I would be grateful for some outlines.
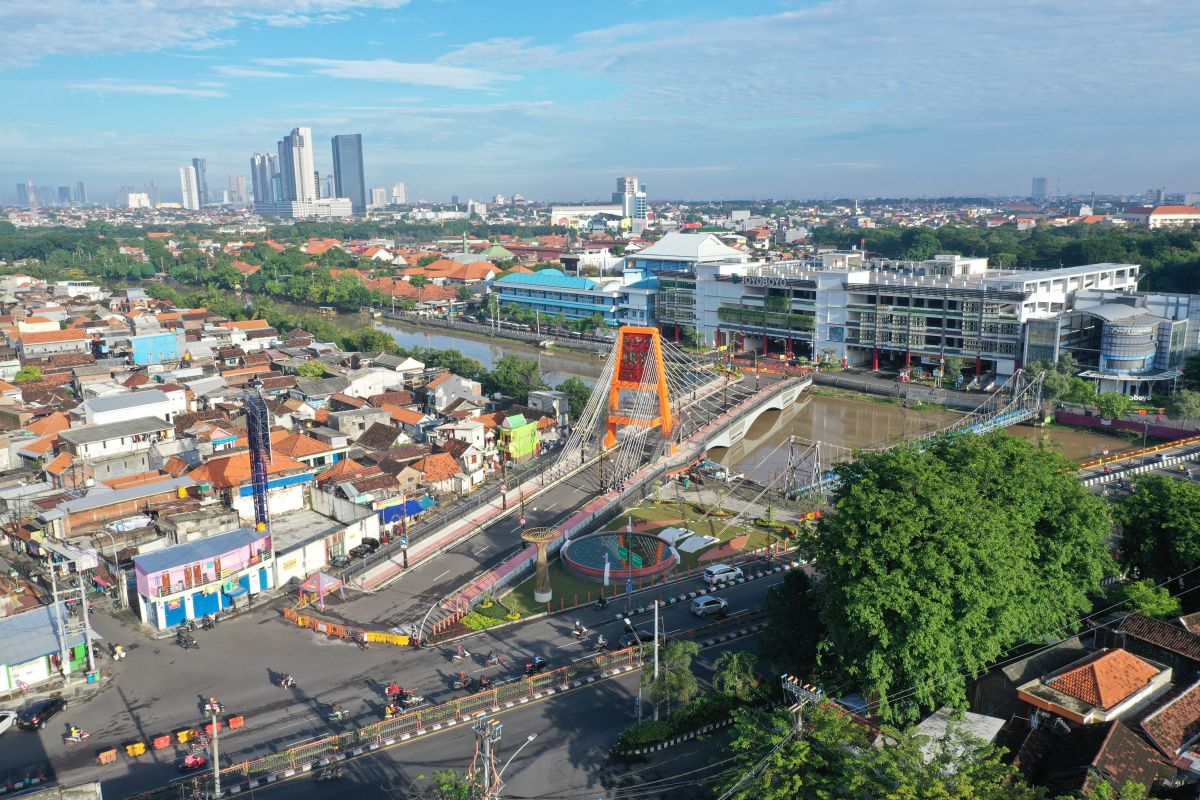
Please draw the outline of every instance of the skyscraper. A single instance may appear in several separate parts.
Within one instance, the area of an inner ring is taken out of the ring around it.
[[[26,208],[30,210],[36,210],[39,206],[36,186],[30,181],[16,184],[18,205]]]
[[[395,205],[407,205],[406,186],[404,182],[397,182],[392,188],[391,202]]]
[[[231,175],[228,179],[230,199],[231,203],[235,205],[244,205],[248,202],[247,193],[246,177],[239,175]]]
[[[333,136],[332,143],[335,197],[350,199],[354,214],[365,213],[367,200],[364,174],[361,135],[357,134]]]
[[[75,185],[74,201],[80,203],[88,203],[85,184],[83,181],[78,181]]]
[[[1032,181],[1031,199],[1042,201],[1046,199],[1047,179],[1044,177],[1035,177]]]
[[[256,154],[251,157],[251,180],[255,203],[272,203],[279,199],[273,189],[278,172],[278,160],[275,154]]]
[[[121,185],[118,191],[117,203],[120,208],[129,208],[129,195],[135,192],[135,187],[131,185]]]
[[[160,189],[156,182],[151,181],[144,185],[143,193],[146,194],[149,206],[153,208],[158,206],[161,201]]]
[[[196,176],[197,194],[198,194],[200,206],[207,205],[210,201],[206,173],[206,161],[204,158],[194,157],[192,163]]]
[[[180,168],[181,191],[182,199],[182,205],[185,209],[194,210],[200,210],[200,204],[197,179],[197,174],[194,166],[188,165]]]
[[[71,201],[71,191],[69,186],[59,186],[57,189],[57,201],[59,206],[67,206]]]
[[[371,207],[376,208],[385,208],[387,205],[387,190],[383,187],[372,187],[371,192]]]
[[[315,176],[311,129],[306,127],[298,127],[278,142],[279,166],[283,201],[310,201],[318,199]]]
[[[648,210],[646,202],[646,190],[644,185],[640,185],[636,176],[622,176],[617,179],[617,191],[612,194],[612,203],[621,205],[623,216],[639,220],[645,220],[648,216]]]

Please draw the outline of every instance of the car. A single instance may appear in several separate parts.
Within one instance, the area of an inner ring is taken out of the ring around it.
[[[14,725],[17,716],[17,712],[10,710],[0,710],[0,734],[1,734],[7,731]]]
[[[636,633],[632,631],[624,634],[619,641],[619,649],[629,648],[639,644],[652,644],[654,640],[654,636],[653,631],[639,628]],[[660,631],[659,638],[660,645],[665,644],[665,637]]]
[[[346,566],[351,563],[352,560],[350,556],[343,554],[337,555],[330,558],[329,562],[329,566],[333,568],[341,568]]]
[[[743,578],[743,573],[741,569],[727,564],[717,564],[706,568],[703,574],[703,578],[704,582],[711,586],[715,584],[732,582]]]
[[[372,553],[380,548],[380,542],[378,539],[371,537],[364,537],[361,542],[361,546],[369,548]]]
[[[370,548],[362,545],[358,545],[349,551],[349,557],[360,559],[365,558],[373,552]]]
[[[59,697],[51,697],[45,700],[33,703],[18,713],[16,723],[19,728],[30,730],[39,730],[45,728],[46,722],[66,709],[68,704],[66,699]]]
[[[711,614],[719,614],[728,610],[728,603],[725,599],[715,596],[709,595],[695,598],[691,604],[691,613],[703,618]]]

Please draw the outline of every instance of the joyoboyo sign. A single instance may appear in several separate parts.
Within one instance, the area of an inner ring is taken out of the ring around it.
[[[743,276],[740,282],[749,286],[772,287],[786,287],[791,285],[792,281],[786,278],[770,276]]]

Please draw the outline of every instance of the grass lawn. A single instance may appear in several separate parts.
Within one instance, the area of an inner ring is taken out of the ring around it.
[[[552,607],[557,610],[562,603],[567,607],[574,606],[577,595],[580,603],[587,602],[589,595],[593,601],[597,598],[602,584],[581,579],[569,574],[561,567],[561,563],[556,559],[549,564],[549,573],[553,594]],[[501,598],[503,603],[523,616],[545,611],[547,605],[535,603],[533,599],[535,576],[531,577],[519,584],[508,594]],[[611,596],[611,592],[617,589],[623,590],[624,586],[623,581],[614,573],[610,581],[611,585],[606,591],[606,595]]]

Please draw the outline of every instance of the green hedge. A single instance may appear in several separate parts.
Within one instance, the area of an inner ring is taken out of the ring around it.
[[[674,737],[690,733],[706,725],[727,719],[735,709],[744,705],[737,699],[719,692],[709,691],[699,696],[664,719],[647,721],[629,727],[619,735],[614,745],[615,750],[624,751],[654,746]]]
[[[793,538],[799,534],[800,530],[799,526],[785,522],[770,520],[761,517],[754,520],[755,525],[764,529],[781,533],[789,538]]]

